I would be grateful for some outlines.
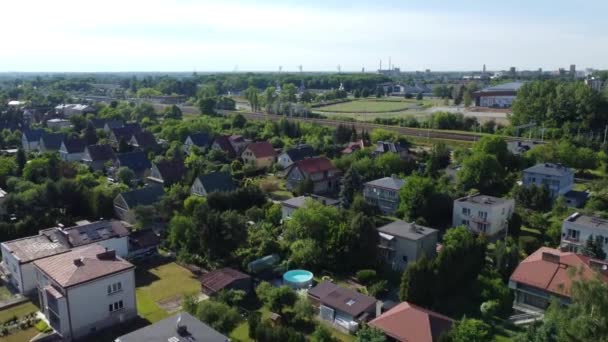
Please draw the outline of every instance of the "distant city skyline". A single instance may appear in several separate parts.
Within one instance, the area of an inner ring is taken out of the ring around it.
[[[513,1],[509,2],[465,0],[455,3],[438,0],[414,1],[381,0],[371,3],[364,1],[312,0],[304,3],[292,0],[239,1],[177,0],[88,1],[84,7],[82,1],[70,0],[44,1],[23,0],[3,4],[3,12],[8,13],[0,23],[4,46],[0,55],[0,71],[41,72],[163,72],[278,71],[280,65],[285,72],[297,72],[300,64],[304,71],[337,71],[339,64],[342,71],[376,71],[381,60],[387,69],[389,56],[394,66],[406,71],[468,71],[481,70],[485,63],[489,71],[506,70],[513,66],[520,70],[555,70],[575,64],[578,71],[587,68],[608,69],[608,24],[602,16],[608,9],[608,1],[591,0],[577,6],[566,0]]]

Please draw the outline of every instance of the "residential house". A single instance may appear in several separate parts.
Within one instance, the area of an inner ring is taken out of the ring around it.
[[[485,88],[475,92],[473,94],[475,101],[475,106],[482,107],[510,108],[515,100],[518,91],[525,82],[511,82]]]
[[[415,305],[407,302],[403,302],[369,322],[370,326],[380,330],[392,341],[403,342],[439,342],[441,336],[449,332],[455,323],[451,318]]]
[[[236,154],[237,155],[241,155],[249,143],[251,143],[251,140],[247,139],[240,135],[232,135],[228,137],[228,141],[229,141]]]
[[[521,141],[517,140],[519,141],[511,141],[507,142],[507,149],[514,155],[521,155],[535,147],[540,144],[541,143],[539,143],[535,141]]]
[[[316,195],[311,195],[309,196],[300,196],[285,200],[281,202],[282,212],[282,219],[292,218],[291,217],[296,210],[305,207],[308,200],[317,201],[324,205],[336,207],[340,205],[340,201],[338,200]]]
[[[106,144],[99,144],[93,145],[86,146],[83,154],[82,161],[94,170],[103,170],[106,166],[107,163],[113,162],[116,158],[113,150],[111,146]]]
[[[109,140],[111,145],[115,146],[119,146],[120,141],[123,140],[128,143],[132,140],[131,139],[135,133],[140,133],[142,130],[138,123],[128,123],[121,127],[114,128],[110,131]]]
[[[409,150],[408,147],[400,143],[387,142],[383,141],[377,141],[375,150],[372,153],[373,156],[376,157],[386,153],[394,153],[398,154],[401,159],[406,160],[410,158]]]
[[[399,178],[395,175],[378,179],[365,183],[363,193],[364,198],[368,204],[377,206],[384,214],[393,215],[398,208],[399,204],[399,191],[405,183],[405,180]]]
[[[60,115],[65,118],[69,118],[76,115],[84,115],[90,113],[95,113],[95,107],[83,104],[62,104],[55,107],[55,114]]]
[[[128,258],[140,258],[149,256],[156,255],[158,251],[158,247],[161,241],[160,236],[152,229],[140,229],[131,232],[129,236],[129,253]]]
[[[114,129],[118,128],[123,127],[125,126],[125,122],[123,120],[117,119],[111,119],[107,120],[103,120],[103,126],[101,127],[97,127],[96,125],[96,128],[102,128],[105,132],[110,133]],[[101,122],[96,123],[100,125]],[[94,123],[95,125],[95,121],[93,121]]]
[[[137,310],[136,306],[134,265],[118,256],[115,252],[96,244],[34,261],[34,265],[39,299],[43,313],[53,329],[60,335],[62,341],[70,341],[82,339],[99,331],[128,321],[137,317]]]
[[[252,288],[252,280],[250,276],[237,270],[230,268],[222,268],[207,273],[201,276],[200,280],[203,293],[210,296],[214,295],[221,291],[228,290],[241,290],[249,293]]]
[[[46,121],[46,126],[51,129],[57,131],[55,130],[59,130],[62,128],[66,128],[71,127],[71,123],[69,120],[57,118],[53,118]]]
[[[184,164],[183,160],[176,159],[172,160],[164,160],[157,162],[153,162],[150,174],[148,180],[154,183],[162,184],[168,186],[180,181],[186,176],[187,170]]]
[[[308,297],[314,306],[318,307],[320,318],[340,329],[353,334],[359,327],[361,323],[365,323],[376,317],[377,309],[377,301],[375,298],[365,295],[354,290],[341,287],[329,281],[325,281],[308,290]]]
[[[8,192],[0,188],[0,216],[3,216],[7,214],[7,210],[6,207],[5,202],[7,198]]]
[[[224,152],[227,156],[227,157],[231,159],[236,157],[237,153],[234,148],[230,141],[230,137],[228,136],[222,135],[215,138],[211,148],[217,150]]]
[[[115,214],[117,218],[132,224],[136,223],[135,212],[135,208],[142,206],[149,206],[158,202],[164,194],[164,190],[162,186],[156,185],[151,185],[142,188],[121,193],[116,196],[113,201]]]
[[[99,221],[93,223],[83,222],[79,225],[71,227],[57,227],[40,230],[38,235],[18,239],[1,243],[0,248],[2,252],[2,267],[12,285],[22,294],[29,294],[36,288],[36,281],[34,273],[33,262],[40,259],[66,252],[74,248],[94,243],[119,251],[120,256],[126,256],[128,252],[127,236],[129,232],[124,223],[117,221]]]
[[[185,153],[189,153],[190,149],[195,146],[199,148],[200,150],[204,150],[210,146],[212,142],[210,135],[206,133],[202,132],[200,133],[196,133],[188,135],[184,143],[183,149]]]
[[[135,174],[137,180],[145,179],[146,176],[151,167],[151,163],[148,158],[145,152],[141,151],[132,151],[134,152],[120,153],[115,155],[114,166],[115,172],[121,167],[126,167],[132,170]]]
[[[266,141],[262,141],[258,142],[249,143],[242,152],[241,157],[245,165],[253,166],[257,170],[264,169],[270,167],[274,162],[276,157],[276,153],[274,149],[270,143]]]
[[[501,198],[478,194],[458,198],[454,201],[452,226],[465,226],[474,233],[479,234],[484,234],[490,237],[494,237],[500,234],[504,234],[508,228],[508,223],[514,211],[514,207],[515,203],[513,199]]]
[[[574,172],[570,169],[560,164],[548,163],[539,163],[523,171],[523,185],[526,186],[534,185],[541,186],[546,186],[550,192],[553,198],[565,194],[572,189],[574,181]]]
[[[66,138],[65,134],[61,133],[46,133],[41,136],[39,144],[39,150],[42,152],[58,152],[61,147],[62,141]]]
[[[359,150],[363,150],[366,147],[370,145],[362,139],[359,140],[354,142],[349,142],[347,145],[341,152],[343,154],[349,155]]]
[[[589,280],[597,277],[608,284],[608,265],[603,261],[594,260],[585,256],[546,247],[542,247],[529,256],[519,264],[509,279],[509,286],[514,292],[514,308],[524,312],[543,312],[551,302],[552,298],[556,298],[562,304],[567,305],[571,303],[571,291],[573,282],[579,280]]]
[[[142,328],[121,336],[114,340],[117,342],[192,342],[196,341],[205,342],[230,342],[230,339],[186,312],[180,312],[169,317]]]
[[[63,140],[61,144],[59,149],[59,153],[61,160],[72,162],[73,161],[81,161],[84,154],[85,144],[83,140],[78,138],[74,138],[70,139],[69,138]]]
[[[311,180],[313,184],[313,193],[318,194],[337,191],[340,185],[340,172],[327,157],[316,157],[298,161],[291,165],[287,171],[286,177],[287,181],[286,186],[288,190],[294,190],[302,182],[306,180]]]
[[[284,169],[285,169],[291,165],[295,162],[308,158],[314,157],[314,151],[312,147],[308,145],[302,144],[304,145],[299,145],[293,148],[286,151],[279,155],[277,163]]]
[[[41,129],[31,129],[23,132],[22,135],[22,147],[25,152],[36,151],[34,150],[39,150],[40,139],[45,132],[45,130]]]
[[[191,188],[190,193],[193,195],[206,196],[210,193],[215,192],[227,192],[236,190],[236,185],[235,185],[231,175],[229,172],[213,172],[208,174],[196,177]]]
[[[151,132],[145,131],[141,131],[139,132],[135,132],[132,136],[130,140],[128,141],[129,145],[144,151],[148,151],[152,150],[153,151],[157,150],[159,146],[154,136]]]
[[[586,215],[576,212],[564,220],[562,224],[561,244],[561,248],[575,253],[582,253],[588,239],[601,239],[603,252],[608,255],[608,220],[599,217]]]
[[[393,269],[399,271],[404,270],[409,262],[416,261],[422,257],[433,258],[436,253],[436,248],[438,240],[438,230],[407,222],[401,220],[397,220],[378,228],[379,238],[378,244],[380,257],[385,263]]]

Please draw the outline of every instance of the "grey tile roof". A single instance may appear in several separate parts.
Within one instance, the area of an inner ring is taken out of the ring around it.
[[[515,91],[519,90],[524,83],[525,82],[507,82],[509,83],[505,83],[493,86],[488,87],[478,91],[482,93],[485,92],[508,91]]]
[[[524,172],[555,176],[560,177],[570,174],[574,174],[572,170],[564,166],[559,164],[549,163],[540,163],[524,170]]]
[[[216,331],[204,323],[189,314],[185,312],[181,312],[128,334],[119,337],[114,341],[119,342],[178,342],[230,342],[229,338]],[[177,328],[179,319],[179,326],[185,327],[181,333]]]
[[[585,226],[591,228],[600,228],[608,230],[608,220],[593,216],[586,215],[582,215],[579,213],[575,213],[570,216],[563,221],[573,222],[577,224]]]
[[[54,240],[50,237],[45,235],[36,235],[34,236],[19,239],[5,242],[2,244],[22,263],[27,263],[31,261],[58,254],[69,251],[69,247],[64,246],[60,241]]]
[[[374,306],[377,300],[373,297],[368,296],[353,290],[341,287],[329,281],[326,281],[318,285],[308,291],[309,295],[317,298],[322,304],[349,314],[356,318],[372,306]]]
[[[377,179],[366,183],[366,185],[377,187],[380,187],[388,189],[397,190],[401,189],[405,183],[406,182],[402,179],[395,177],[385,177],[383,178]]]
[[[118,163],[120,167],[126,167],[134,171],[134,172],[138,172],[146,170],[151,167],[151,163],[146,155],[143,151],[135,151],[126,153],[116,154],[116,158]]]
[[[197,177],[204,187],[206,192],[209,193],[217,191],[224,191],[224,192],[236,190],[236,187],[232,179],[232,176],[227,172],[213,172],[208,174]]]
[[[124,200],[130,208],[145,205],[152,205],[160,200],[164,193],[163,187],[159,185],[151,185],[143,188],[130,191],[119,194]]]
[[[308,158],[314,157],[314,151],[312,147],[308,145],[299,145],[294,148],[290,149],[285,152],[288,155],[292,162],[295,162],[303,159]]]
[[[462,202],[468,202],[477,204],[488,205],[501,204],[505,203],[511,199],[502,198],[491,196],[479,194],[475,194],[477,195],[467,196],[457,199],[457,201]]]
[[[378,228],[378,231],[387,234],[411,240],[417,240],[438,232],[438,230],[403,221],[401,220],[397,220],[386,225]]]

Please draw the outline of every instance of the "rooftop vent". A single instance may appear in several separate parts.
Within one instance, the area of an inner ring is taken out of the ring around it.
[[[347,301],[346,304],[346,305],[351,306],[355,304],[356,302],[355,300],[351,299]]]
[[[74,265],[78,267],[84,266],[84,259],[85,258],[81,257],[77,259],[74,259],[73,261]]]

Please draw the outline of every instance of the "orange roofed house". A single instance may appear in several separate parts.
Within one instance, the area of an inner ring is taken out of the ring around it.
[[[542,247],[521,262],[512,275],[509,281],[509,287],[514,290],[515,299],[514,307],[523,311],[529,311],[542,312],[547,308],[554,296],[564,304],[569,304],[571,300],[571,289],[573,281],[591,279],[598,275],[603,280],[608,282],[608,265],[605,261],[593,260],[588,257],[569,252],[563,252],[559,250],[546,247]]]
[[[440,336],[448,332],[452,327],[454,321],[450,318],[414,305],[407,302],[403,302],[379,316],[370,322],[369,325],[383,331],[386,336],[392,341],[407,342],[434,342],[439,341]]]
[[[260,170],[271,166],[274,162],[276,157],[276,153],[274,149],[270,143],[266,141],[260,141],[251,143],[242,151],[241,157],[243,160],[244,164],[252,165],[256,170]]]
[[[292,164],[287,171],[287,189],[292,190],[296,189],[299,183],[309,178],[313,183],[313,193],[320,194],[337,191],[340,185],[340,172],[328,158],[324,157],[317,157],[301,160]]]

